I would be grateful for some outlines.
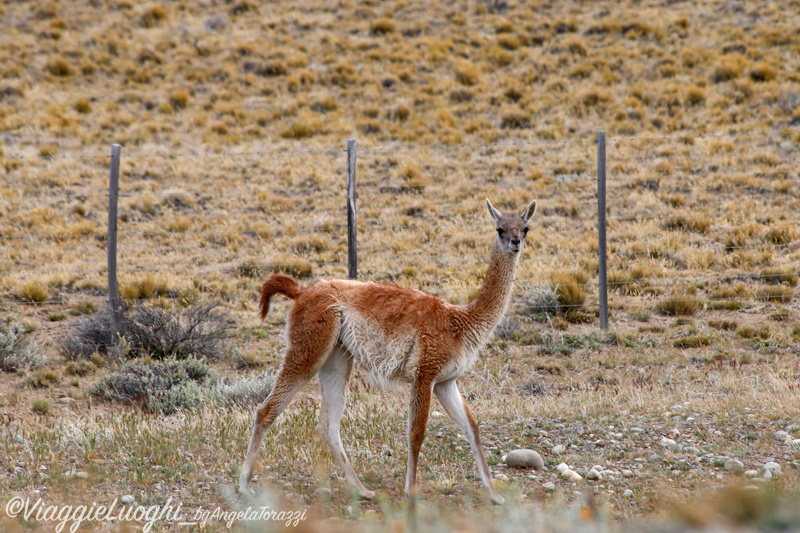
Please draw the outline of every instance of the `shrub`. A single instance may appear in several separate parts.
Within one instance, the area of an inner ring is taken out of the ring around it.
[[[74,74],[74,70],[64,57],[58,56],[50,59],[46,62],[45,69],[52,75],[60,77],[67,77]]]
[[[46,360],[44,356],[39,353],[35,346],[32,346],[23,339],[24,329],[20,324],[15,323],[5,327],[0,327],[0,369],[11,372],[15,372],[23,370],[31,370],[43,367]]]
[[[151,28],[160,24],[167,19],[167,15],[166,11],[161,5],[154,5],[145,9],[141,16],[140,23],[144,28]]]
[[[19,291],[19,298],[24,301],[38,303],[44,302],[48,300],[50,295],[48,289],[42,285],[36,282],[29,282],[22,286]]]
[[[87,114],[91,112],[91,105],[88,99],[84,98],[79,98],[74,105],[75,110],[79,113],[83,114]]]
[[[457,63],[455,67],[455,77],[457,82],[465,86],[474,86],[480,81],[480,71],[472,62],[462,61]]]
[[[242,407],[247,407],[255,405],[261,402],[269,395],[275,382],[276,373],[272,371],[266,371],[258,375],[252,375],[230,384],[221,381],[216,384],[216,391],[222,401]]]
[[[179,89],[174,91],[169,94],[169,102],[173,108],[178,109],[183,109],[187,107],[189,99],[189,93],[183,89]]]
[[[586,298],[586,292],[583,286],[587,280],[577,273],[557,272],[550,276],[549,283],[558,296],[558,304],[568,310],[576,310],[584,305]]]
[[[381,35],[393,32],[396,28],[396,23],[391,19],[383,17],[375,20],[371,22],[370,27],[370,33],[377,35]]]
[[[306,260],[301,258],[292,258],[282,255],[278,255],[273,258],[269,267],[272,272],[285,274],[294,277],[302,278],[311,276],[313,269],[312,264]]]
[[[52,407],[52,402],[46,399],[37,398],[32,401],[32,408],[35,413],[41,415],[47,415]]]
[[[160,414],[171,414],[182,408],[193,408],[198,406],[208,398],[211,390],[208,386],[214,377],[205,359],[196,359],[192,357],[183,360],[145,361],[134,362],[113,373],[100,381],[89,392],[108,401],[117,401],[138,405],[149,411]]]
[[[691,294],[685,292],[683,293],[677,293],[668,299],[658,303],[657,306],[660,311],[666,315],[671,316],[683,316],[692,315],[702,307],[702,301]]]
[[[789,286],[781,284],[782,285],[770,285],[762,287],[758,292],[757,298],[773,303],[788,303],[794,296],[794,290]]]
[[[226,315],[218,311],[218,303],[186,307],[179,311],[169,310],[145,305],[123,311],[118,332],[123,347],[118,349],[120,355],[131,358],[147,355],[158,358],[171,357],[183,358],[198,356],[214,359],[222,356],[222,342],[230,328]],[[108,354],[114,339],[109,308],[105,309],[76,323],[71,334],[62,342],[61,349],[64,356],[72,360],[90,357],[96,352]]]

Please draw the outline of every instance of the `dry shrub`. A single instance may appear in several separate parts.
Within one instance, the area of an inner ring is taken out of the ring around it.
[[[706,98],[706,94],[705,89],[696,85],[692,85],[687,89],[686,94],[686,104],[690,106],[696,106],[705,103]]]
[[[60,55],[49,59],[46,61],[45,68],[47,72],[55,76],[62,77],[67,77],[74,74],[74,70],[66,59]]]
[[[757,296],[757,298],[772,303],[789,303],[795,295],[794,290],[787,285],[782,284],[780,285],[768,285],[759,289]]]
[[[455,66],[455,77],[457,82],[466,86],[475,86],[480,80],[480,70],[472,63],[468,61],[459,61]]]
[[[383,35],[389,33],[394,32],[396,28],[396,24],[394,20],[390,19],[391,18],[382,17],[371,22],[370,27],[370,33],[377,35]]]
[[[158,278],[151,273],[147,273],[144,277],[136,281],[123,285],[120,289],[120,296],[126,300],[133,301],[157,298],[169,295],[170,291],[166,280]]]
[[[657,308],[664,314],[668,316],[685,316],[692,315],[702,308],[702,301],[689,291],[684,290],[675,292],[671,297],[658,303]]]
[[[27,282],[18,290],[18,297],[23,301],[35,303],[39,303],[46,302],[50,297],[49,290],[44,286],[37,282]]]
[[[167,13],[163,6],[159,5],[153,5],[146,8],[142,13],[140,17],[140,25],[146,28],[151,28],[159,25],[167,19]]]
[[[777,69],[771,65],[766,63],[759,63],[751,68],[750,73],[750,77],[753,81],[762,82],[770,81],[774,80],[777,74]]]
[[[770,244],[783,245],[793,242],[797,236],[797,231],[794,224],[787,222],[779,223],[772,226],[767,230],[764,236],[764,240]]]
[[[713,219],[711,217],[695,216],[675,216],[667,219],[662,223],[662,227],[666,230],[693,231],[692,232],[704,234],[708,232],[711,227]]]
[[[577,310],[583,306],[586,300],[587,294],[584,286],[588,280],[586,276],[583,272],[557,272],[550,275],[548,282],[558,296],[558,300],[559,306],[565,308],[566,311],[573,311]]]
[[[517,50],[521,45],[520,41],[518,37],[512,34],[508,33],[505,33],[498,35],[497,40],[498,44],[503,48],[507,50]]]
[[[169,103],[176,109],[183,109],[187,107],[189,100],[189,94],[186,90],[182,89],[178,89],[173,91],[169,94]]]
[[[83,114],[87,114],[91,112],[91,105],[88,99],[84,98],[79,98],[74,105],[74,109],[79,113]]]
[[[786,268],[769,267],[761,270],[760,275],[760,279],[764,282],[770,284],[786,284],[790,286],[796,286],[798,281],[798,275],[792,267]]]
[[[530,127],[530,115],[524,111],[516,109],[512,109],[502,112],[501,127],[505,129],[526,129]]]
[[[314,268],[310,262],[302,258],[292,257],[281,254],[273,257],[267,267],[271,272],[280,273],[299,278],[310,277]]]
[[[722,57],[718,60],[713,69],[711,75],[711,80],[715,83],[727,82],[736,78],[741,74],[747,64],[747,60],[740,53],[733,53]]]

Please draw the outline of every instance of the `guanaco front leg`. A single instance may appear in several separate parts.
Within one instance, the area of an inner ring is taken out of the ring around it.
[[[482,484],[486,487],[492,502],[498,505],[504,504],[504,499],[495,492],[492,479],[480,440],[480,432],[479,427],[472,415],[457,386],[455,378],[435,385],[434,390],[440,402],[448,414],[459,427],[469,442],[474,457],[477,464]]]

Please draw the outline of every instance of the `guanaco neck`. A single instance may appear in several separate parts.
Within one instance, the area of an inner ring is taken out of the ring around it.
[[[509,304],[520,254],[510,254],[502,252],[499,240],[496,238],[493,247],[490,262],[484,283],[476,296],[466,307],[466,322],[471,325],[470,338],[479,344],[484,344],[506,312]]]

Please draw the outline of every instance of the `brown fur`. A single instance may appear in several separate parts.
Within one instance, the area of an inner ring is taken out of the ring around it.
[[[262,286],[260,304],[262,320],[267,316],[272,295],[282,294],[295,301],[288,320],[286,355],[271,394],[257,412],[255,424],[240,482],[242,490],[248,487],[257,451],[266,430],[282,412],[299,389],[319,372],[323,403],[320,413],[320,429],[348,480],[365,498],[374,494],[364,488],[354,473],[340,441],[338,427],[346,385],[354,361],[367,366],[370,373],[379,379],[398,379],[411,383],[408,432],[409,450],[406,493],[414,494],[418,456],[424,440],[433,390],[468,437],[484,483],[495,503],[503,502],[494,492],[488,467],[480,443],[479,428],[454,381],[474,363],[480,349],[489,339],[508,306],[519,256],[527,230],[527,223],[535,212],[536,205],[533,201],[522,215],[502,215],[487,201],[487,207],[498,228],[484,285],[469,305],[459,306],[423,292],[394,285],[346,280],[323,280],[302,289],[288,276],[274,274]],[[326,398],[335,404],[330,418]]]

